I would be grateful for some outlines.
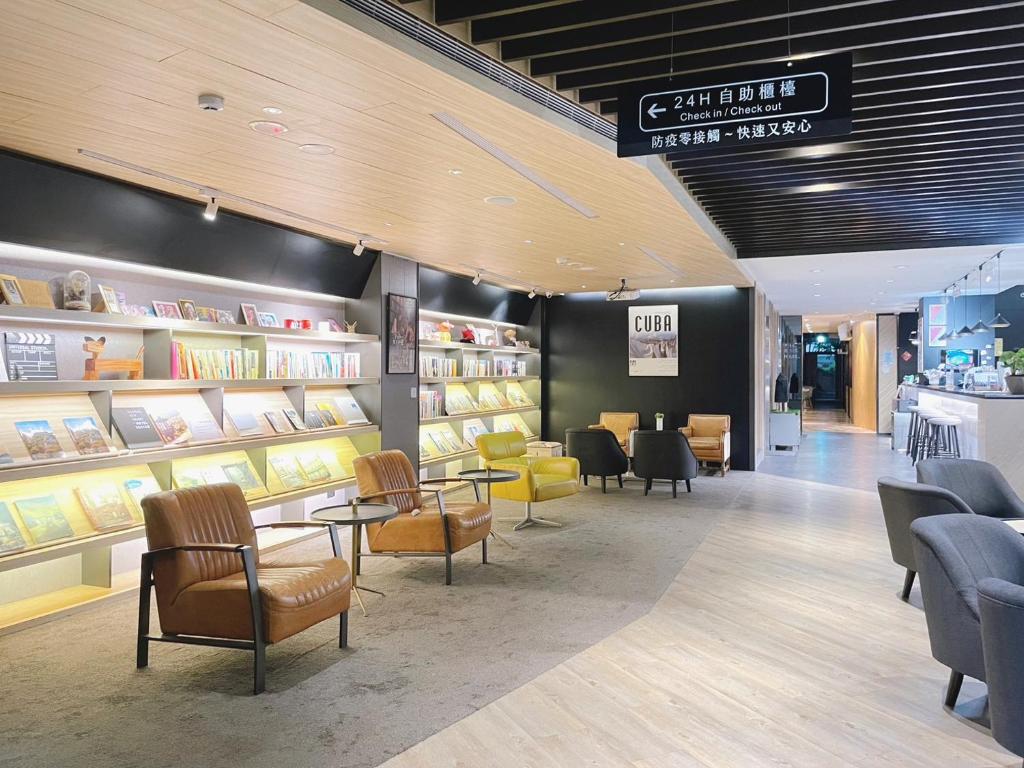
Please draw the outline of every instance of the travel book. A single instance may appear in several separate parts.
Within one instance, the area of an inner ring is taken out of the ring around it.
[[[488,431],[482,420],[478,419],[469,419],[463,423],[463,432],[464,440],[472,447],[476,448],[476,439],[481,434],[486,434]]]
[[[14,501],[16,508],[34,543],[41,544],[74,536],[74,532],[59,505],[55,496],[49,495]]]
[[[303,487],[306,484],[301,474],[295,458],[291,456],[282,455],[271,457],[268,460],[278,477],[280,481],[285,488],[291,489]]]
[[[301,473],[310,483],[323,482],[331,478],[330,472],[321,457],[316,454],[300,454],[297,458],[297,462]]]
[[[285,433],[294,431],[290,425],[288,420],[281,411],[268,411],[263,414],[276,433]]]
[[[328,401],[322,401],[317,403],[317,407],[331,426],[340,425],[344,425],[345,422],[340,412],[334,402]],[[329,414],[330,419],[326,418]]]
[[[253,413],[248,411],[234,410],[227,410],[226,412],[231,422],[240,436],[246,436],[259,435],[263,433],[263,429],[257,416]]]
[[[204,467],[199,470],[204,485],[222,484],[231,482],[222,466],[218,465]]]
[[[253,472],[248,462],[243,461],[230,464],[223,465],[222,469],[229,481],[234,483],[240,487],[247,498],[257,492],[263,493],[264,489],[263,485]]]
[[[220,427],[212,417],[208,415],[203,414],[187,419],[188,430],[191,434],[192,441],[208,442],[212,442],[224,440],[225,436]]]
[[[125,444],[132,449],[142,449],[158,447],[164,445],[160,435],[156,430],[145,408],[137,407],[116,407],[111,409],[112,421]]]
[[[104,433],[97,425],[91,416],[82,417],[65,418],[63,422],[79,454],[86,455],[109,453],[113,450]]]
[[[202,476],[198,470],[178,470],[173,473],[173,478],[174,486],[179,489],[195,488],[205,484]]]
[[[83,509],[93,527],[98,531],[108,530],[133,525],[135,522],[117,486],[112,483],[102,484],[76,488],[76,492]]]
[[[341,416],[345,424],[352,425],[368,424],[370,423],[365,414],[353,396],[349,394],[335,397],[334,401]]]
[[[283,412],[296,431],[303,431],[307,429],[307,425],[306,424],[295,409],[284,409]]]
[[[328,408],[321,407],[325,404],[319,404],[317,410],[323,422],[325,427],[331,427],[338,426],[339,422],[334,414],[333,410],[328,403]]]
[[[48,421],[44,420],[15,422],[14,425],[27,449],[32,460],[38,460],[62,458],[64,453]]]
[[[308,428],[313,429],[322,429],[328,426],[323,417],[323,414],[317,409],[307,409],[305,416],[305,423]]]
[[[191,433],[185,420],[177,410],[172,409],[152,414],[152,423],[165,445],[178,445],[188,442],[191,437]]]
[[[131,501],[137,515],[141,517],[143,513],[142,506],[142,499],[149,495],[161,492],[161,488],[154,478],[150,476],[151,477],[135,478],[123,481],[123,486]]]
[[[4,553],[16,551],[23,549],[28,545],[15,521],[6,503],[0,502],[0,553]]]

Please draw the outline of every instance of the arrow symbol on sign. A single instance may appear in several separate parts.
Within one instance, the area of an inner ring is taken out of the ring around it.
[[[647,111],[649,115],[652,119],[657,119],[658,114],[666,112],[666,108],[659,108],[658,104],[655,101]]]

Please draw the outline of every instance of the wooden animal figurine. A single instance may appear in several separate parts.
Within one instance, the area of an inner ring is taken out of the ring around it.
[[[142,378],[143,372],[143,355],[144,347],[139,347],[136,359],[115,359],[99,360],[100,356],[104,350],[106,341],[105,336],[98,339],[86,336],[84,338],[83,351],[92,354],[91,359],[85,360],[84,380],[98,380],[101,373],[127,373],[130,380],[138,380]]]
[[[353,334],[357,332],[356,329],[358,322],[359,321],[355,321],[350,323],[345,321],[345,329],[347,333]]]

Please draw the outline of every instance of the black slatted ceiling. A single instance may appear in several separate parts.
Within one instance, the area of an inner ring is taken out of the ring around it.
[[[744,257],[835,251],[1024,242],[1024,1],[988,0],[634,0],[616,3],[605,0],[435,0],[435,23],[468,22],[473,43],[497,43],[504,62],[525,62],[531,75],[553,77],[557,88],[599,113],[614,117],[619,86],[637,81],[782,58],[851,51],[854,59],[854,133],[833,142],[831,155],[799,153],[815,141],[666,156],[671,168]],[[840,185],[838,189],[807,190],[823,184]]]

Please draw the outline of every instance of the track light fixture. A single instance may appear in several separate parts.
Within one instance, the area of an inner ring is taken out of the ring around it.
[[[537,293],[535,289],[531,288],[531,289],[528,294],[528,298],[532,299],[536,297]]]
[[[551,299],[553,294],[551,291],[547,291],[545,294],[546,298],[550,299],[550,297]]]
[[[362,240],[359,240],[353,248],[353,254],[356,256],[361,256],[365,249],[365,246]]]
[[[482,275],[478,270],[475,275],[472,281],[473,285],[475,286],[480,284],[482,280]]]
[[[207,204],[203,214],[204,218],[209,221],[215,220],[219,209],[219,205],[215,197],[211,197]]]

